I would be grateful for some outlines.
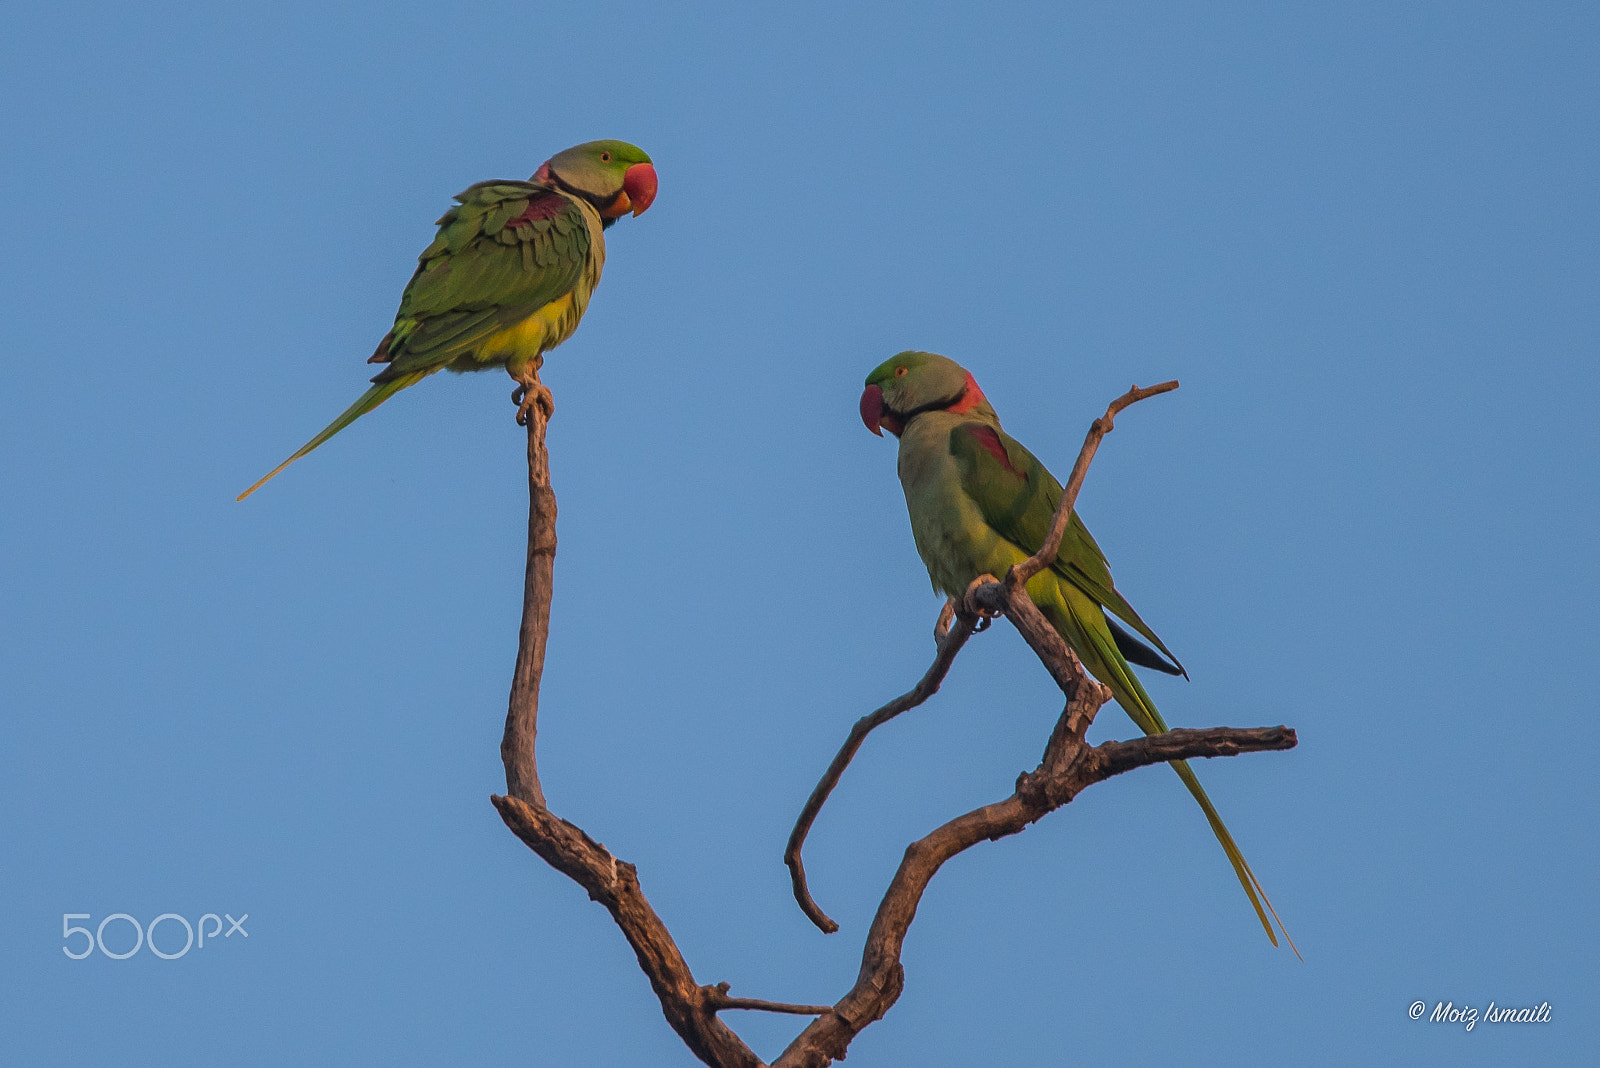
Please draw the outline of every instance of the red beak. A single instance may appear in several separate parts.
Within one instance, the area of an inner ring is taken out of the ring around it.
[[[623,191],[631,204],[633,216],[641,214],[648,208],[656,197],[658,185],[656,172],[650,163],[639,163],[629,167],[624,175]]]
[[[873,434],[882,437],[881,425],[883,413],[883,396],[881,388],[876,385],[867,385],[860,399],[860,412],[863,423]]]

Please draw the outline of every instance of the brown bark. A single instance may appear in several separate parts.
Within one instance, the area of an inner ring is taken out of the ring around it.
[[[545,801],[539,778],[536,757],[537,715],[553,593],[553,567],[557,544],[556,531],[557,504],[552,486],[545,438],[548,422],[546,409],[536,404],[530,408],[528,418],[529,521],[524,596],[518,647],[501,749],[509,796],[543,807]]]

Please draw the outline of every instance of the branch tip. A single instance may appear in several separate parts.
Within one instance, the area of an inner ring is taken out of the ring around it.
[[[1103,416],[1094,420],[1068,479],[1046,537],[1039,549],[1025,561],[1012,567],[1006,577],[1007,584],[1016,587],[1024,586],[1031,578],[1054,563],[1074,506],[1092,460],[1103,438],[1113,430],[1116,416],[1136,402],[1179,388],[1178,380],[1170,380],[1150,387],[1131,386],[1129,391],[1111,402]]]
[[[730,997],[729,992],[731,985],[725,981],[714,986],[702,987],[703,1002],[707,1011],[714,1013],[725,1010],[749,1010],[798,1015],[820,1016],[832,1012],[834,1007],[777,1002],[760,999]]]

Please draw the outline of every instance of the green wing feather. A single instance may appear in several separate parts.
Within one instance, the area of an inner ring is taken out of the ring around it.
[[[1176,663],[1176,658],[1115,589],[1105,557],[1075,512],[1050,573],[1053,583],[1038,575],[1028,586],[1029,594],[1093,676],[1110,687],[1118,702],[1146,735],[1166,732],[1168,726],[1119,649],[1107,623],[1106,608],[1125,621]],[[1026,448],[988,423],[965,423],[952,429],[949,448],[960,472],[962,488],[994,530],[1030,555],[1043,543],[1062,493],[1060,484]],[[1191,768],[1184,760],[1171,765],[1203,811],[1273,945],[1278,945],[1269,912],[1295,953],[1300,956],[1260,884]],[[1007,456],[1004,462],[982,442],[986,432],[995,433]]]
[[[482,342],[576,288],[590,252],[590,233],[581,208],[572,198],[537,183],[500,181],[476,184],[455,197],[460,202],[439,219],[439,234],[419,258],[419,266],[402,297],[388,348],[389,367],[374,380],[424,369],[437,370],[462,357],[470,357]],[[508,227],[508,221],[523,217],[532,204],[538,217]]]
[[[959,425],[951,433],[950,450],[962,472],[962,487],[997,532],[1030,554],[1043,544],[1063,492],[1061,484],[1024,446],[986,422]],[[1072,582],[1137,631],[1182,670],[1179,661],[1114,586],[1106,558],[1075,510],[1064,534],[1052,570]],[[985,447],[973,431],[981,428],[994,432],[1008,455],[1009,467]]]

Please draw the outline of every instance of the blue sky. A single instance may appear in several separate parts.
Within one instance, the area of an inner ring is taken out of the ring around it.
[[[1079,502],[1125,593],[1192,671],[1149,686],[1174,725],[1294,725],[1297,751],[1207,762],[1198,769],[1307,959],[1268,946],[1202,818],[1172,775],[1154,768],[1100,786],[1020,836],[961,855],[932,884],[906,946],[903,999],[852,1046],[850,1064],[1573,1063],[1597,1044],[1596,781],[1584,738],[1595,710],[1600,236],[1600,19],[1591,5],[1373,4],[719,7],[475,4],[65,5],[11,12],[0,50],[6,384],[0,392],[0,899],[0,1042],[20,1064],[691,1064],[607,915],[510,837],[489,805],[520,604],[526,478],[505,375],[438,376],[395,399],[241,505],[232,498],[354,399],[433,219],[473,180],[525,176],[555,150],[599,136],[635,140],[656,158],[660,199],[610,232],[607,272],[581,329],[547,364],[561,542],[540,741],[550,806],[632,862],[699,978],[756,998],[831,1002],[853,982],[865,927],[905,844],[956,813],[1003,796],[1036,759],[1059,706],[1050,682],[1008,626],[975,638],[938,697],[872,737],[811,835],[812,889],[845,930],[825,938],[792,905],[780,853],[795,814],[851,723],[923,672],[938,604],[911,542],[890,446],[862,430],[854,406],[866,371],[904,347],[938,350],[971,367],[1012,433],[1063,475],[1091,418],[1131,382],[1183,381],[1118,421]],[[63,956],[61,916],[249,914],[246,930],[173,960]],[[1550,1024],[1461,1027],[1408,1019],[1413,1001],[1553,1006]],[[729,1020],[769,1059],[797,1024],[737,1013]],[[1134,733],[1112,706],[1094,736]]]

